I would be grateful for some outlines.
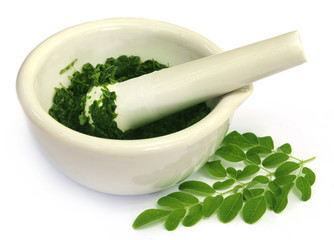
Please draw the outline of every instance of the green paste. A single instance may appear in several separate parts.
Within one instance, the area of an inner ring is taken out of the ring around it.
[[[117,128],[117,125],[114,119],[117,115],[115,114],[116,104],[115,105],[116,94],[107,90],[103,91],[104,98],[102,99],[103,103],[102,107],[98,107],[98,103],[96,100],[90,107],[90,112],[94,125],[90,124],[88,117],[85,116],[84,111],[86,100],[86,94],[92,87],[125,81],[138,76],[160,70],[169,66],[160,63],[154,60],[141,61],[140,57],[136,56],[123,56],[116,58],[108,58],[104,64],[98,64],[94,67],[90,62],[83,65],[81,71],[75,70],[72,76],[70,76],[70,85],[66,88],[63,86],[55,89],[55,94],[53,100],[53,104],[49,110],[49,114],[59,122],[68,127],[79,132],[93,136],[112,139],[122,139],[126,140],[151,138],[165,135],[179,131],[192,125],[205,117],[211,110],[205,103],[201,103],[192,107],[136,129],[131,129],[124,132]],[[61,74],[73,66],[75,61],[61,71]]]

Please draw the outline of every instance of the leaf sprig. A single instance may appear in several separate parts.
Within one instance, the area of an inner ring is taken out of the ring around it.
[[[193,180],[184,182],[179,185],[179,191],[171,193],[161,198],[157,202],[160,208],[144,210],[134,221],[133,228],[137,229],[159,220],[163,221],[167,230],[171,231],[177,228],[180,223],[187,227],[193,226],[203,218],[207,218],[217,213],[219,220],[224,223],[230,222],[241,212],[242,219],[247,223],[251,224],[256,222],[269,210],[279,213],[285,209],[288,203],[288,195],[294,186],[298,191],[301,201],[308,201],[311,196],[311,187],[315,181],[315,174],[310,168],[304,167],[304,164],[316,158],[315,157],[305,160],[299,159],[291,155],[292,149],[290,144],[286,143],[275,149],[273,140],[269,136],[259,137],[252,133],[241,134],[234,130],[224,138],[222,145],[214,154],[222,159],[207,162],[204,166],[211,180],[215,180],[213,184]],[[225,169],[224,165],[232,165]]]

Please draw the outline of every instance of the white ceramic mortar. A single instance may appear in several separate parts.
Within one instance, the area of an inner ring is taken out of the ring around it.
[[[87,62],[94,64],[103,63],[109,57],[117,57],[121,55],[138,55],[144,60],[153,59],[171,66],[222,52],[220,48],[202,36],[190,30],[171,24],[152,20],[120,18],[121,19],[107,19],[81,24],[64,30],[52,36],[43,42],[30,53],[22,65],[17,78],[17,92],[21,105],[29,120],[32,132],[43,150],[56,166],[68,176],[81,184],[98,191],[115,194],[129,195],[149,193],[159,191],[175,184],[185,179],[201,167],[215,151],[222,140],[227,131],[232,114],[236,109],[252,92],[252,86],[250,85],[213,100],[215,107],[209,115],[199,122],[190,127],[179,132],[160,137],[140,140],[113,140],[94,137],[79,133],[64,126],[49,116],[48,111],[51,105],[55,87],[59,87],[61,82],[66,87],[69,83],[68,77],[71,73],[60,75],[58,71],[77,58],[76,68]]]

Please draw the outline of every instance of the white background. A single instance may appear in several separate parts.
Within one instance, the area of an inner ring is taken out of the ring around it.
[[[314,239],[323,236],[326,240],[332,237],[333,220],[334,175],[330,172],[334,169],[333,148],[334,124],[333,102],[333,71],[334,15],[330,0],[305,1],[259,1],[255,0],[249,1],[172,1],[129,1],[125,0],[111,1],[38,1],[34,0],[22,1],[13,0],[0,2],[0,21],[1,29],[0,48],[1,84],[0,105],[1,109],[0,126],[0,239],[8,240],[17,239],[79,240],[94,239],[104,240],[111,239],[201,239],[210,237],[217,239]],[[229,224],[221,224],[216,217],[200,221],[196,226],[189,228],[181,226],[173,232],[164,231],[162,224],[140,230],[133,230],[131,226],[134,219],[141,211],[155,206],[155,202],[160,196],[170,193],[174,188],[155,194],[140,196],[116,196],[99,193],[78,185],[58,171],[41,152],[30,133],[22,110],[17,100],[15,87],[16,75],[23,60],[36,45],[49,36],[67,27],[92,20],[116,17],[137,17],[148,18],[170,22],[198,32],[214,42],[225,51],[257,41],[295,30],[300,32],[307,57],[309,61],[303,65],[255,83],[253,95],[236,111],[230,129],[242,132],[250,131],[262,136],[271,135],[277,145],[286,142],[290,142],[295,156],[302,158],[318,157],[307,165],[317,173],[317,180],[314,186],[311,199],[307,202],[300,202],[294,194],[290,194],[289,203],[285,211],[279,214],[268,211],[260,221],[252,225],[245,224],[239,216]]]

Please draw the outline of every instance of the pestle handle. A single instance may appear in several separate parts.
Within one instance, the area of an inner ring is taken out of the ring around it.
[[[179,65],[148,74],[119,84],[111,85],[110,90],[116,92],[117,96],[116,102],[117,106],[116,112],[118,115],[116,119],[118,126],[121,130],[125,130],[138,127],[194,105],[207,100],[224,94],[249,84],[260,79],[304,63],[306,60],[298,32],[295,31],[249,45],[240,48]]]

